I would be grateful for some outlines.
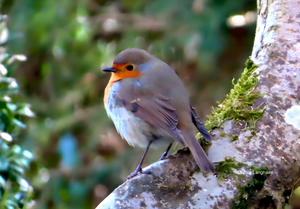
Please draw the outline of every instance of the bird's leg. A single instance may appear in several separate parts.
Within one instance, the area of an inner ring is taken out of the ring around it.
[[[128,176],[127,179],[130,179],[137,175],[138,173],[142,173],[143,171],[141,167],[143,163],[144,160],[149,148],[153,141],[152,139],[147,146],[144,154],[138,166],[135,171]]]
[[[172,144],[171,142],[167,149],[163,154],[159,160],[162,160],[166,158],[169,151],[172,145]]]

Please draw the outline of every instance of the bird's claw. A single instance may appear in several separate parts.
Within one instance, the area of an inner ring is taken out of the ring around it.
[[[127,179],[128,180],[138,175],[139,174],[151,174],[151,171],[145,171],[140,168],[140,169],[135,170],[135,171],[128,176]]]
[[[161,159],[160,157],[159,161],[167,159],[169,156],[163,156],[165,155],[161,156]]]
[[[162,160],[169,158],[168,157],[167,152],[163,153],[163,154],[159,160],[159,161]]]

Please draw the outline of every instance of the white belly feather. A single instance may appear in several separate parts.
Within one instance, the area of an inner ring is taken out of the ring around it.
[[[145,148],[148,144],[151,139],[151,133],[155,134],[164,135],[161,131],[154,129],[150,125],[134,115],[132,112],[127,110],[121,102],[117,100],[115,91],[120,87],[117,81],[113,86],[111,86],[108,98],[105,107],[108,115],[112,120],[118,132],[121,136],[123,138],[132,146],[139,146]],[[157,140],[152,143],[151,147],[156,148],[164,144],[169,144],[174,140],[170,137],[165,135],[164,139]]]
[[[141,147],[145,147],[148,145],[149,141],[143,132],[150,129],[149,125],[140,119],[134,116],[133,113],[126,111],[128,110],[124,107],[114,107],[110,106],[109,108],[107,104],[105,106],[108,115],[112,120],[118,132],[121,136],[123,138],[132,146],[136,146],[137,145]]]

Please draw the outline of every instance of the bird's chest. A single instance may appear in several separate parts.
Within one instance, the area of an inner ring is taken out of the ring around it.
[[[112,120],[116,128],[119,133],[130,145],[135,146],[137,145],[141,147],[146,147],[148,143],[150,138],[151,132],[153,132],[153,128],[148,124],[139,118],[135,116],[132,112],[127,110],[117,95],[117,92],[120,87],[119,83],[117,82],[110,87],[109,92],[105,106],[106,111],[108,115]]]

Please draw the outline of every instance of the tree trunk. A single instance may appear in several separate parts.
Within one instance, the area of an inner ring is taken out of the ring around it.
[[[113,209],[124,208],[230,208],[282,208],[293,189],[299,186],[300,131],[300,0],[257,0],[258,8],[258,13],[256,35],[251,60],[259,67],[252,73],[259,74],[259,82],[253,90],[264,95],[254,101],[253,109],[264,108],[263,116],[256,124],[255,132],[249,128],[245,128],[246,122],[242,120],[238,121],[233,119],[224,121],[219,128],[214,129],[211,133],[214,139],[208,153],[209,158],[216,165],[218,174],[198,172],[193,158],[186,149],[182,150],[165,160],[157,162],[146,168],[151,174],[142,174],[124,183],[109,195],[96,209],[109,208]],[[236,136],[234,142],[232,136]]]

